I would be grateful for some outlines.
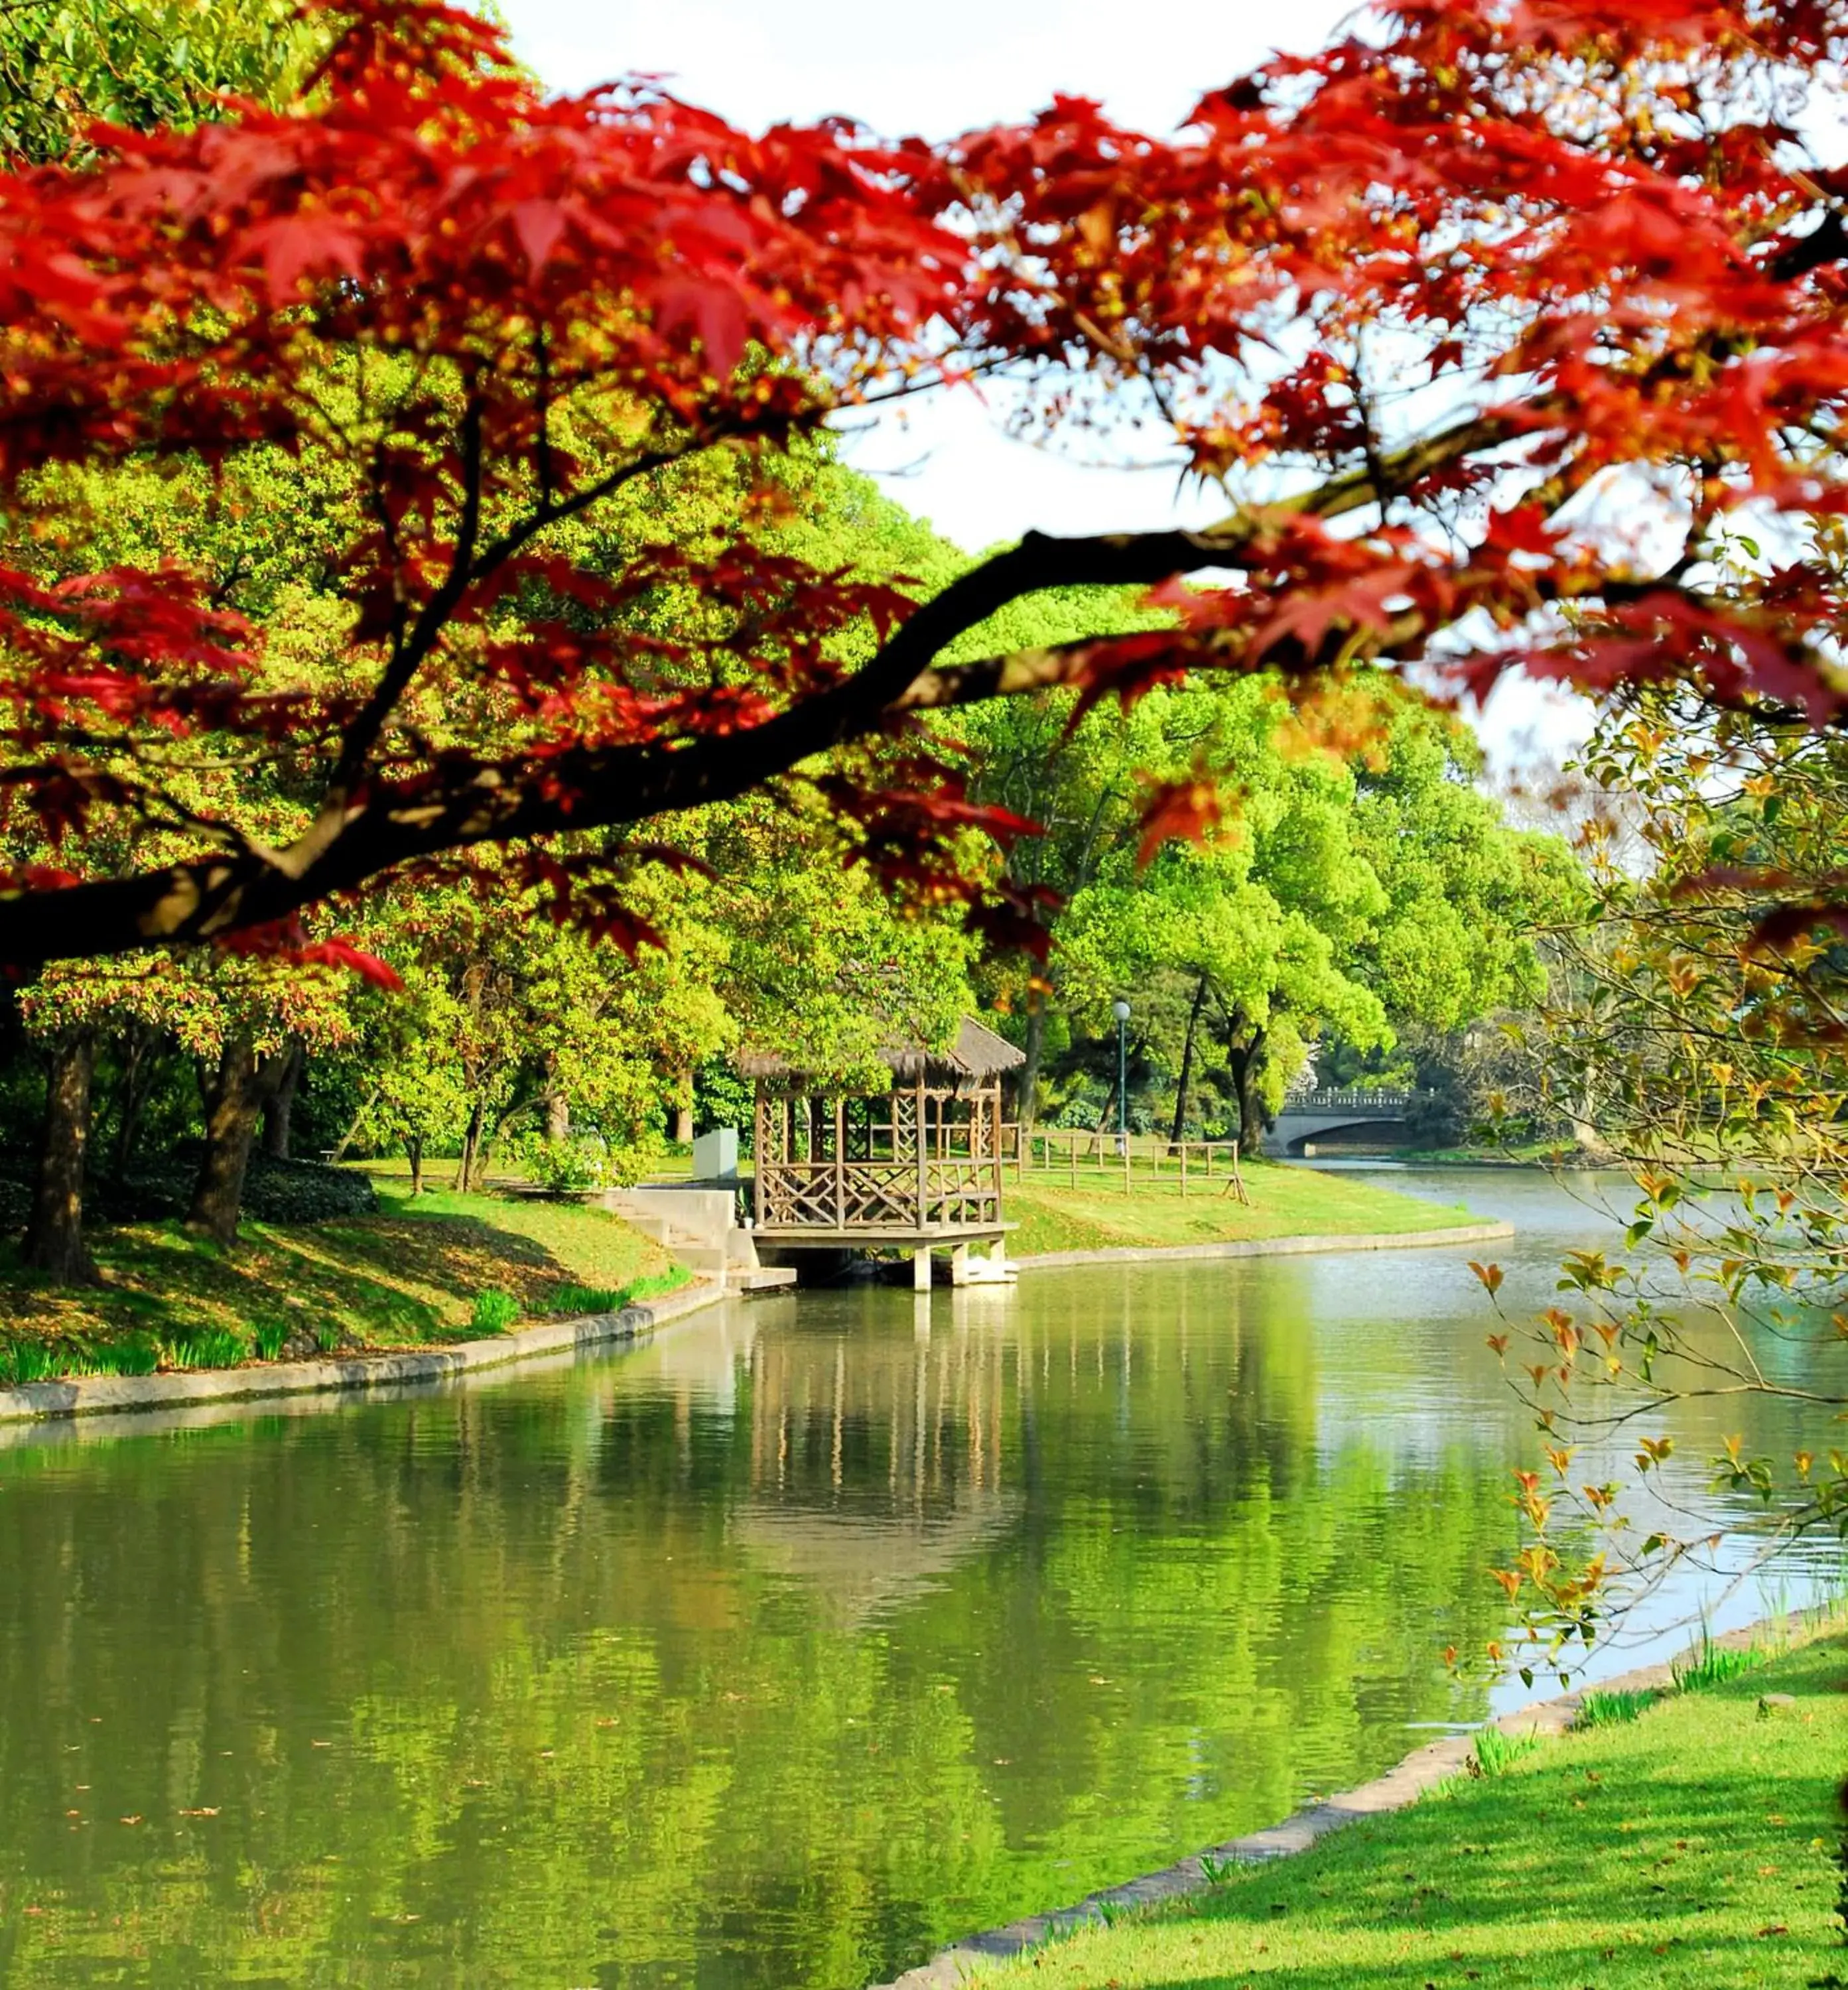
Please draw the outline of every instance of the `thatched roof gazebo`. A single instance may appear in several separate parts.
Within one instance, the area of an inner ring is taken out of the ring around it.
[[[928,1283],[929,1248],[950,1245],[959,1274],[966,1268],[967,1244],[1002,1238],[1001,1176],[1007,1127],[1003,1115],[1002,1075],[1024,1062],[1022,1052],[973,1018],[963,1017],[953,1044],[941,1051],[901,1043],[879,1053],[891,1080],[883,1092],[851,1092],[799,1071],[776,1054],[745,1054],[739,1068],[756,1083],[754,1214],[759,1242],[773,1248],[847,1248],[892,1245],[913,1250],[920,1284]]]

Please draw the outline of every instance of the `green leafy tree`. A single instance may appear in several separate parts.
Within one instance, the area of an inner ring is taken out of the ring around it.
[[[1266,677],[1228,686],[1198,682],[1148,694],[1126,717],[1098,711],[1074,722],[1069,701],[1051,701],[1031,718],[1016,708],[994,714],[990,781],[1033,780],[1050,829],[1034,846],[1041,881],[1066,894],[1063,910],[1051,911],[1050,998],[1084,1034],[1106,1034],[1112,1000],[1132,999],[1140,1070],[1172,1084],[1170,1135],[1180,1139],[1208,1080],[1222,1085],[1238,1136],[1252,1146],[1313,1041],[1332,1035],[1357,1054],[1390,1048],[1397,1026],[1452,1028],[1537,987],[1534,949],[1525,937],[1567,864],[1561,845],[1510,831],[1472,782],[1479,752],[1463,728],[1381,679],[1357,678],[1310,732]],[[1150,782],[1174,796],[1170,827],[1195,829],[1198,840],[1153,850],[1146,819]]]
[[[1595,916],[1558,930],[1554,940],[1569,968],[1537,1027],[1541,1101],[1570,1122],[1592,1116],[1599,1148],[1635,1184],[1624,1253],[1577,1252],[1563,1265],[1561,1302],[1492,1336],[1540,1430],[1546,1463],[1521,1480],[1527,1539],[1503,1579],[1530,1647],[1563,1668],[1639,1594],[1709,1549],[1721,1506],[1736,1532],[1755,1508],[1767,1554],[1810,1529],[1848,1526],[1848,1456],[1838,1434],[1848,1391],[1843,1285],[1848,1268],[1848,938],[1829,895],[1839,887],[1848,812],[1848,745],[1842,736],[1658,690],[1629,692],[1608,708],[1584,759],[1593,784],[1632,797],[1641,861],[1595,818],[1586,832]],[[1674,1444],[1659,1419],[1690,1401],[1724,1418],[1710,1462],[1712,1506],[1664,1501],[1653,1489]],[[1761,1404],[1782,1414],[1788,1447],[1781,1455],[1748,1438],[1748,1414]],[[1848,546],[1833,525],[1819,537],[1837,560]],[[1481,1273],[1493,1295],[1500,1275],[1490,1265]]]
[[[18,0],[0,12],[0,151],[32,164],[65,159],[86,151],[85,128],[93,120],[141,130],[188,127],[219,115],[226,96],[272,104],[286,100],[328,43],[327,28],[292,0]]]
[[[192,1200],[192,1221],[224,1241],[232,1235],[254,1117],[267,1105],[282,1139],[304,1039],[290,1024],[309,1018],[309,1037],[338,1037],[326,988],[288,990],[284,980],[158,954],[136,967],[47,971],[22,1005],[48,1065],[40,1164],[24,1247],[25,1262],[63,1281],[90,1276],[82,1210],[99,1050],[114,1048],[120,1085],[117,1171],[126,1170],[151,1082],[168,1048],[205,1061],[206,1151]],[[0,9],[0,153],[33,164],[83,155],[92,121],[136,129],[183,128],[218,115],[231,97],[276,105],[293,95],[329,40],[329,27],[287,0],[30,0]],[[225,599],[255,590],[282,637],[284,672],[303,659],[294,627],[309,600],[300,584],[303,517],[316,512],[315,479],[277,450],[246,452],[228,481],[193,464],[49,471],[14,494],[19,508],[1,524],[9,561],[53,579],[100,565],[161,566],[195,559]],[[183,840],[202,809],[250,793],[246,764],[233,782],[201,780],[176,740],[166,769],[165,830]],[[26,822],[12,819],[8,854],[25,866],[56,858]],[[260,834],[294,829],[295,817],[270,810]],[[124,839],[114,861],[132,861],[135,847]],[[331,632],[331,603],[324,603],[322,633]],[[51,511],[63,521],[55,533],[43,529]]]

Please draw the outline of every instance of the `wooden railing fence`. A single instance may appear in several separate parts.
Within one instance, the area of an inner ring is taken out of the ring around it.
[[[1096,1129],[1025,1128],[1010,1122],[1001,1128],[1003,1156],[1013,1163],[1016,1179],[1024,1180],[1029,1174],[1064,1175],[1070,1186],[1077,1187],[1085,1178],[1119,1177],[1123,1193],[1131,1193],[1136,1173],[1160,1180],[1164,1171],[1177,1180],[1180,1195],[1186,1198],[1197,1186],[1209,1194],[1215,1183],[1218,1192],[1248,1205],[1250,1200],[1239,1166],[1239,1143],[1236,1139],[1172,1141],[1158,1136],[1099,1134]],[[1197,1170],[1191,1164],[1194,1156],[1200,1157]]]

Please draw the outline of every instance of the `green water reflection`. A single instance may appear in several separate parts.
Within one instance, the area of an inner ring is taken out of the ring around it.
[[[0,1983],[851,1986],[920,1957],[944,1937],[1062,1900],[1277,1816],[1402,1754],[1411,1723],[1475,1718],[1482,1703],[1446,1679],[1436,1652],[1496,1629],[1482,1571],[1508,1547],[1505,1468],[1514,1428],[1462,1253],[1041,1274],[1011,1293],[861,1290],[728,1308],[627,1354],[435,1397],[75,1438],[45,1433],[0,1450]],[[1537,1282],[1579,1214],[1543,1207],[1511,1264]]]

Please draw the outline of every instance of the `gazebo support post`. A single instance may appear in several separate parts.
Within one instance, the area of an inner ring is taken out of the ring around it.
[[[767,1141],[769,1117],[763,1087],[760,1082],[756,1088],[753,1152],[752,1207],[755,1224],[761,1228],[765,1221],[765,1195],[766,1177],[772,1163]]]
[[[929,1186],[929,1165],[926,1126],[926,1095],[924,1075],[921,1069],[916,1087],[915,1100],[917,1160],[917,1224],[921,1229],[928,1221]]]
[[[931,1251],[927,1245],[915,1251],[912,1256],[913,1279],[914,1290],[922,1292],[929,1292],[932,1287]]]

